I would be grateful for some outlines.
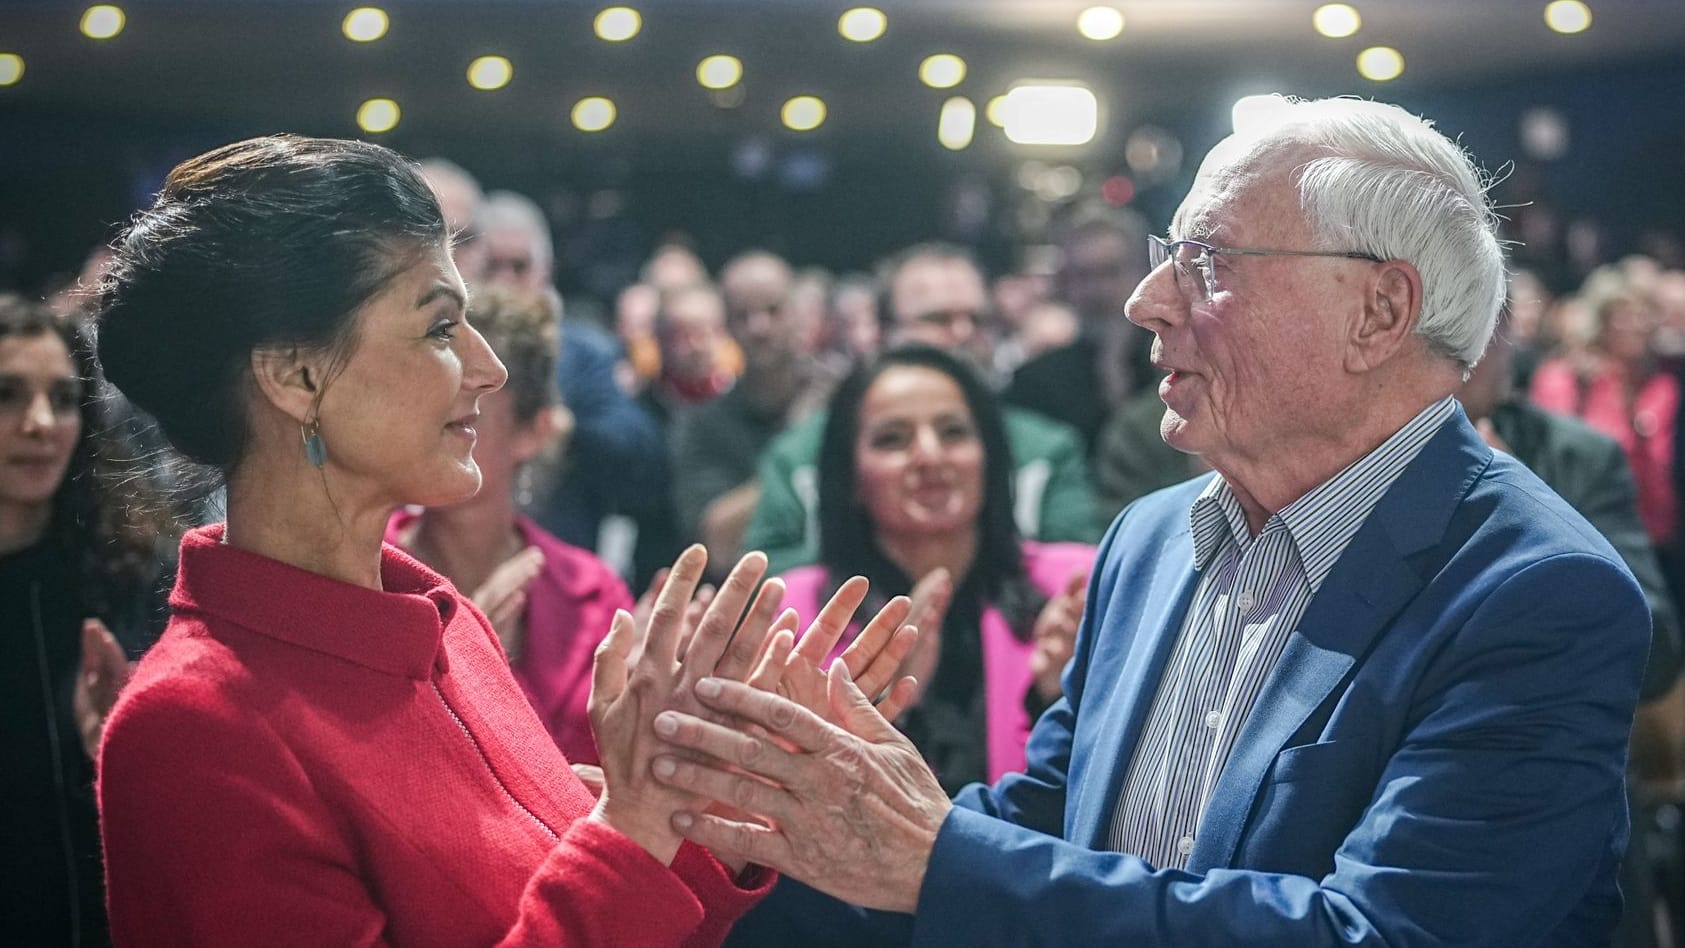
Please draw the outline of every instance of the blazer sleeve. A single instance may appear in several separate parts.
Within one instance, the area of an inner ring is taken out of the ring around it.
[[[120,705],[109,724],[103,745],[99,786],[112,932],[115,943],[141,945],[384,946],[385,914],[364,880],[351,842],[284,741],[260,719],[232,712],[232,702],[212,689],[176,679],[161,681]],[[499,945],[589,945],[717,943],[722,933],[704,922],[705,907],[726,910],[725,925],[759,893],[730,893],[723,869],[695,864],[700,853],[684,857],[671,870],[612,828],[581,819],[574,822],[531,877],[519,902],[517,919]]]
[[[918,902],[913,944],[977,946],[1099,944],[1310,946],[1521,945],[1563,936],[1564,913],[1584,899],[1586,881],[1618,859],[1625,828],[1623,794],[1625,748],[1648,629],[1648,610],[1621,567],[1602,556],[1564,552],[1496,577],[1450,643],[1427,664],[1407,717],[1412,724],[1392,751],[1362,817],[1346,834],[1324,879],[1226,868],[1200,874],[1155,868],[1134,855],[1087,850],[1048,833],[1049,806],[1071,749],[1067,735],[1080,704],[1080,690],[1060,702],[1036,729],[1028,775],[968,793],[941,828]],[[1565,943],[1595,943],[1608,932],[1574,932]]]

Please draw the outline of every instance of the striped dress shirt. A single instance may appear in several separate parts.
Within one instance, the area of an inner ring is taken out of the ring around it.
[[[1251,534],[1239,503],[1223,478],[1214,478],[1190,509],[1195,568],[1202,575],[1127,771],[1110,831],[1110,848],[1137,855],[1158,868],[1184,868],[1212,791],[1258,695],[1310,601],[1375,505],[1454,410],[1454,399],[1449,396],[1427,408],[1377,448],[1270,517],[1256,537]]]

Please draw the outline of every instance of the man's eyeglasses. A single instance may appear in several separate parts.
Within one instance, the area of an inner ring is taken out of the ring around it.
[[[1212,302],[1215,291],[1215,256],[1220,255],[1321,257],[1355,259],[1381,263],[1383,258],[1366,252],[1350,251],[1310,251],[1219,247],[1192,240],[1167,241],[1157,236],[1148,236],[1149,264],[1154,271],[1168,259],[1173,263],[1173,275],[1179,287],[1190,300],[1197,299]]]

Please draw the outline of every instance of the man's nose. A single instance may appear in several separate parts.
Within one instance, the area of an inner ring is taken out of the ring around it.
[[[1175,324],[1186,311],[1186,302],[1176,284],[1171,262],[1167,261],[1148,273],[1137,286],[1125,304],[1124,315],[1132,323],[1154,332]]]

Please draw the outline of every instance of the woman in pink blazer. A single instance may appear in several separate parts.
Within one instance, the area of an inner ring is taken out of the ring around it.
[[[1025,739],[1036,715],[1059,696],[1058,676],[1068,657],[1095,548],[1079,544],[1041,544],[1021,540],[1012,517],[1011,473],[1013,465],[997,400],[963,363],[937,349],[915,346],[890,350],[855,371],[833,396],[819,458],[820,562],[785,573],[786,604],[807,618],[851,575],[864,575],[872,585],[865,615],[892,596],[911,593],[921,640],[903,668],[922,683],[914,703],[899,721],[951,793],[970,781],[994,779],[1023,767]]]

